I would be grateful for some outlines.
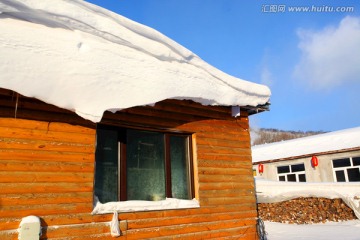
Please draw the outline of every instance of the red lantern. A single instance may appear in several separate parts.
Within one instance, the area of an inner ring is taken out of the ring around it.
[[[316,156],[312,156],[311,161],[311,163],[314,168],[318,166],[318,158]]]
[[[258,166],[258,170],[261,175],[264,171],[264,167],[263,164],[259,164]]]

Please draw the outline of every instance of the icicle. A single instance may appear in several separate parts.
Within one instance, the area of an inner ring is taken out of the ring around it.
[[[15,112],[15,120],[17,117],[17,112],[18,106],[19,94],[17,93],[16,99]]]
[[[113,216],[111,223],[110,221],[110,226],[111,236],[114,237],[119,237],[121,234],[120,228],[119,227],[118,214],[115,210]]]

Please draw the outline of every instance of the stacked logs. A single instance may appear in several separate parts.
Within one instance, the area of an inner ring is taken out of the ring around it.
[[[275,203],[259,203],[258,206],[259,217],[263,220],[268,221],[284,223],[297,224],[323,223],[327,221],[336,221],[334,222],[357,219],[352,209],[350,208],[340,199],[312,198],[301,198]]]

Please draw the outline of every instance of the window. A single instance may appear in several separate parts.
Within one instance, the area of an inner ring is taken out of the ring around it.
[[[193,181],[191,151],[191,135],[187,134],[156,132],[122,128],[118,128],[98,127],[97,132],[96,163],[95,182],[95,194],[101,203],[134,200],[157,201],[167,198],[188,199],[193,199]]]
[[[336,182],[355,182],[360,181],[360,157],[351,157],[353,158],[348,158],[336,159],[332,161],[334,173],[334,178]]]
[[[279,181],[298,182],[306,182],[305,167],[303,163],[301,164],[296,164],[292,165],[280,166],[277,167],[278,179]]]

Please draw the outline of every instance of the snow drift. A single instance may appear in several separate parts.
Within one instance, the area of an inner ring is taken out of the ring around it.
[[[94,202],[94,208],[91,214],[101,214],[117,212],[130,212],[139,211],[162,210],[171,209],[194,208],[199,208],[200,206],[198,200],[194,199],[190,200],[171,198],[166,198],[165,200],[153,201],[134,200],[118,202],[113,202],[101,203],[95,195]]]
[[[270,90],[265,86],[245,81],[228,75],[206,63],[195,54],[153,29],[137,23],[97,6],[78,0],[49,0],[45,1],[29,0],[0,0],[0,87],[16,91],[23,95],[36,98],[59,107],[74,111],[82,117],[96,122],[100,121],[104,111],[114,111],[135,106],[152,104],[165,99],[190,99],[205,105],[247,106],[255,106],[267,103],[270,95]]]
[[[358,219],[360,219],[360,183],[334,183],[330,182],[326,183],[305,183],[285,182],[271,181],[256,177],[255,180],[256,188],[257,202],[262,203],[271,203],[284,201],[300,197],[320,197],[332,199],[337,198],[341,198],[348,206],[354,210],[354,212]]]

